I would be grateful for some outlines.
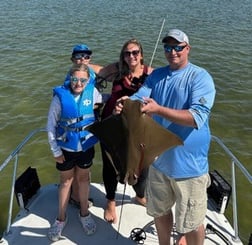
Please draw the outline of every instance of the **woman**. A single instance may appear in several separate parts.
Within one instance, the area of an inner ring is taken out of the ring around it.
[[[101,96],[94,86],[94,83],[90,82],[90,72],[88,66],[83,64],[75,64],[70,71],[70,80],[65,81],[64,85],[53,88],[54,95],[49,109],[47,126],[48,132],[48,138],[51,149],[56,162],[56,167],[60,172],[59,200],[58,215],[54,223],[50,228],[48,232],[48,236],[50,240],[55,241],[59,240],[62,232],[67,222],[67,217],[66,212],[69,199],[71,186],[74,178],[77,181],[80,206],[79,218],[84,231],[88,235],[93,234],[96,230],[96,224],[88,210],[89,181],[90,169],[94,155],[94,145],[98,140],[88,131],[84,130],[85,126],[95,121],[94,110],[94,104],[101,101]]]
[[[120,53],[120,57],[118,62],[109,65],[97,71],[99,76],[104,78],[108,81],[113,82],[111,94],[104,107],[101,117],[103,119],[111,115],[117,100],[118,99],[125,95],[130,96],[136,92],[141,86],[148,75],[152,72],[152,68],[144,64],[143,49],[139,41],[135,39],[131,39],[124,43]],[[106,191],[107,205],[104,214],[105,221],[116,223],[117,222],[115,192],[118,182],[115,170],[112,165],[111,162],[106,153],[106,147],[101,143],[103,166],[103,179]],[[136,201],[145,206],[146,200],[144,196],[145,182],[148,171],[146,168],[140,176],[137,183],[133,187],[136,193]],[[93,66],[93,70],[98,70]]]

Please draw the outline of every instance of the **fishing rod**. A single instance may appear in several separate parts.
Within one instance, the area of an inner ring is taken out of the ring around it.
[[[156,44],[153,52],[149,66],[151,66],[155,55],[159,40],[160,40],[161,33],[162,33],[165,21],[165,18],[164,18],[161,26],[157,41],[156,40]]]

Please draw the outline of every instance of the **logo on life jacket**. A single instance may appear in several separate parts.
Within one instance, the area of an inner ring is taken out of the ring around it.
[[[83,101],[83,105],[85,106],[89,106],[91,104],[91,100],[86,99],[84,100]]]

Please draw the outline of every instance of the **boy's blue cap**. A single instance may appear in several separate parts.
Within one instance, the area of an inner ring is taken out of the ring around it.
[[[76,45],[73,49],[72,54],[73,55],[77,53],[85,53],[89,55],[93,54],[92,53],[92,49],[91,51],[88,46],[84,44],[80,44]]]

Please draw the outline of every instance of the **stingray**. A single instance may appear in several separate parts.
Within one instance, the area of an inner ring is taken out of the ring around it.
[[[146,168],[155,161],[158,156],[172,147],[183,144],[182,140],[176,135],[155,122],[149,115],[141,112],[141,102],[128,99],[124,101],[124,106],[121,114],[117,115],[112,115],[87,127],[86,129],[95,135],[106,148],[106,153],[110,159],[114,167],[120,182],[132,185],[136,183],[138,177],[143,169]]]

